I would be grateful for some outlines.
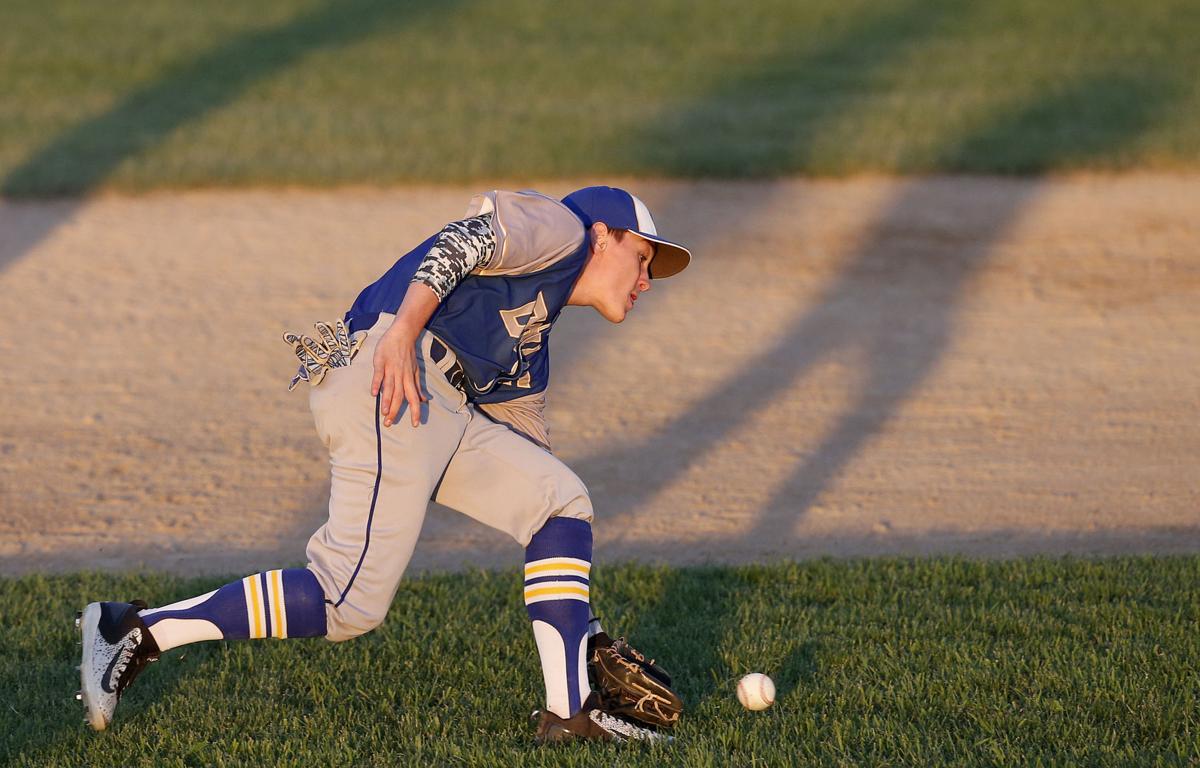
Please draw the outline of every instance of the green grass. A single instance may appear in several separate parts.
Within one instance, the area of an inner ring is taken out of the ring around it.
[[[399,2],[388,0],[266,0],[256,3],[96,3],[83,0],[0,1],[0,192],[14,196],[86,193],[99,188],[143,189],[197,185],[393,183],[620,175],[749,177],[863,172],[1039,172],[1053,169],[1200,168],[1200,5],[1191,0],[990,0],[786,0],[677,2],[616,0],[596,10],[550,0]]]
[[[688,705],[675,745],[662,748],[584,744],[538,750],[525,717],[538,702],[541,681],[534,645],[520,600],[518,572],[442,575],[406,581],[381,629],[343,645],[316,640],[206,643],[170,651],[130,689],[109,732],[88,732],[72,695],[77,685],[73,610],[90,599],[143,596],[156,605],[216,587],[223,579],[185,580],[155,575],[36,576],[0,581],[0,673],[6,696],[0,711],[0,761],[21,766],[444,765],[1194,765],[1200,756],[1200,557],[980,562],[953,559],[828,561],[736,568],[677,569],[630,566],[598,568],[593,582],[601,613],[612,628],[627,634],[669,666]],[[732,696],[736,677],[754,669],[774,676],[779,701],[764,714],[742,711]]]

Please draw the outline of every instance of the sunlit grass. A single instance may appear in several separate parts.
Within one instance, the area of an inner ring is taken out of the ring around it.
[[[155,605],[210,590],[222,579],[184,580],[157,575],[32,577],[0,581],[0,675],[8,695],[0,713],[0,755],[11,765],[627,765],[1135,765],[1190,764],[1200,738],[1200,557],[976,562],[952,559],[829,561],[736,568],[600,567],[595,574],[596,607],[612,630],[626,634],[670,669],[688,706],[674,745],[663,749],[576,744],[551,750],[536,748],[526,716],[539,703],[541,676],[516,571],[432,576],[404,582],[383,628],[337,646],[321,640],[217,642],[171,650],[130,689],[109,732],[87,731],[73,696],[77,683],[73,611],[91,599],[144,597]],[[776,680],[779,701],[765,713],[744,712],[732,695],[737,677],[749,671],[765,671]]]

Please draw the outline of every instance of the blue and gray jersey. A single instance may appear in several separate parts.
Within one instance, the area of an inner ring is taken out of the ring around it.
[[[497,192],[476,196],[465,220],[453,223],[400,258],[380,279],[363,290],[346,316],[353,331],[371,327],[380,313],[396,313],[411,281],[418,280],[430,286],[441,300],[427,327],[457,355],[466,375],[465,387],[470,401],[481,404],[506,402],[543,392],[549,383],[549,333],[582,270],[587,257],[587,239],[580,219],[557,201],[533,192]]]

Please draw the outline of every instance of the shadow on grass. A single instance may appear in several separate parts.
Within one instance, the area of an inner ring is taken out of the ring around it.
[[[363,0],[345,0],[327,3],[286,22],[270,28],[247,31],[191,59],[169,68],[162,77],[132,92],[103,113],[90,117],[46,143],[0,181],[0,196],[24,196],[85,195],[103,184],[120,163],[155,147],[177,130],[236,100],[255,83],[280,72],[317,50],[351,44],[429,13],[446,13],[454,9],[458,2]],[[64,220],[55,218],[42,227],[28,229],[14,248],[6,248],[9,262],[17,260],[51,234]]]
[[[624,636],[637,648],[659,663],[672,677],[672,687],[684,701],[684,726],[689,716],[714,690],[733,687],[726,685],[730,672],[721,658],[722,641],[746,587],[736,579],[735,572],[708,568],[693,569],[686,577],[679,571],[632,566],[624,582],[609,584],[605,579],[606,568],[601,564],[593,573],[593,601],[606,629],[613,637]],[[659,599],[647,599],[647,594],[660,594]]]
[[[789,629],[786,640],[773,636],[765,642],[758,635],[765,623],[782,619],[803,625],[803,618],[761,614],[761,609],[810,612],[828,610],[835,601],[814,599],[795,606],[776,604],[777,586],[767,579],[763,570],[756,567],[668,569],[634,566],[627,583],[609,585],[601,582],[598,602],[614,609],[604,622],[609,633],[628,636],[634,646],[659,662],[672,675],[673,687],[684,700],[684,716],[680,724],[680,736],[685,742],[696,735],[689,730],[689,722],[711,722],[734,704],[737,681],[750,671],[767,671],[776,683],[778,699],[795,689],[811,686],[817,674],[816,658],[820,641]],[[646,600],[646,594],[657,594],[657,599]],[[769,658],[761,655],[769,645]]]

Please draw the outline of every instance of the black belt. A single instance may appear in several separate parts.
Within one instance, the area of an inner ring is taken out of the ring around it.
[[[448,382],[455,388],[465,392],[466,374],[456,355],[453,364],[443,372]],[[439,365],[450,351],[437,337],[431,337],[430,356],[435,365]]]

